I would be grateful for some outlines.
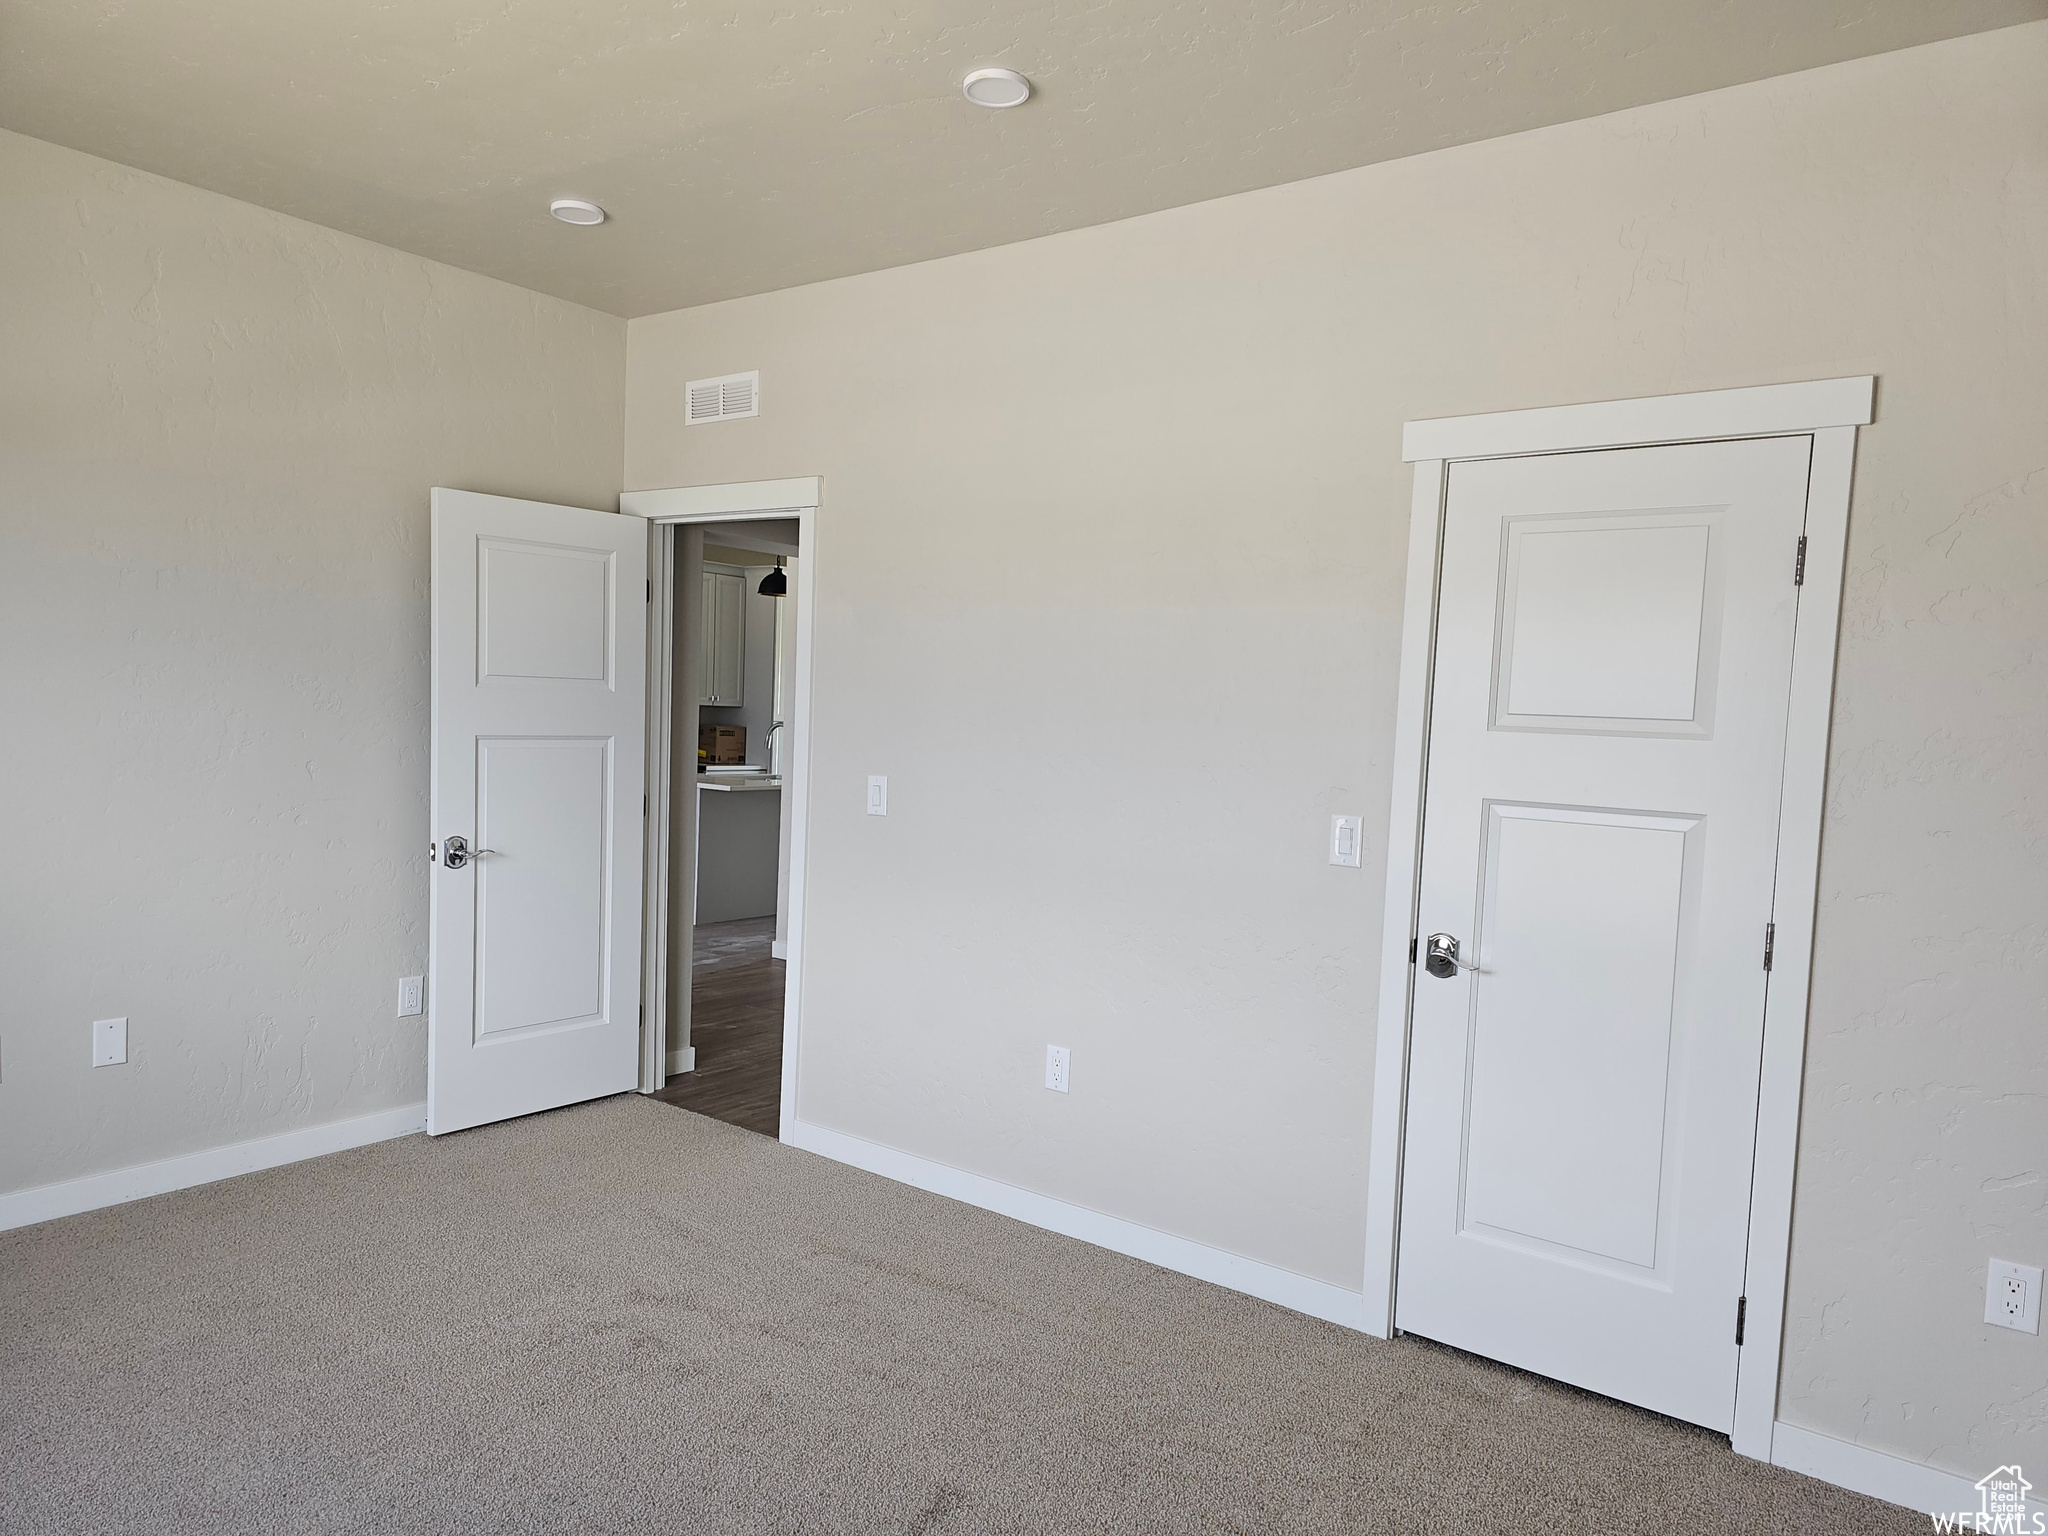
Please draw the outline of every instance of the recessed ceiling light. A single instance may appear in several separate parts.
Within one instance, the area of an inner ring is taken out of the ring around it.
[[[963,92],[970,102],[986,108],[1007,108],[1022,104],[1032,94],[1031,82],[1020,73],[1004,68],[984,68],[968,73],[963,82]]]
[[[603,223],[607,217],[605,210],[591,202],[579,199],[564,198],[554,200],[550,206],[550,214],[558,220],[572,225],[589,226]]]

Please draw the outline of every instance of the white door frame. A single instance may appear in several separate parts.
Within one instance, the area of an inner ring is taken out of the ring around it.
[[[650,521],[650,570],[648,792],[643,964],[645,1011],[642,1041],[641,1092],[653,1092],[663,1085],[666,1063],[669,888],[669,808],[673,782],[672,711],[674,692],[672,579],[676,530],[681,526],[793,517],[798,520],[800,557],[794,562],[795,646],[793,696],[784,738],[796,744],[784,752],[783,794],[789,798],[786,975],[780,1123],[785,1141],[794,1123],[800,1016],[805,865],[811,761],[810,738],[818,512],[822,495],[821,476],[624,492],[619,511]]]
[[[1746,1279],[1747,1315],[1732,1438],[1737,1452],[1770,1460],[1779,1370],[1829,727],[1856,427],[1871,422],[1875,379],[1866,376],[1409,422],[1404,431],[1403,460],[1414,464],[1375,1052],[1364,1276],[1364,1328],[1382,1338],[1393,1335],[1400,1197],[1424,793],[1447,465],[1453,461],[1753,437],[1810,435],[1814,441],[1806,520],[1805,568],[1795,632],[1773,918],[1777,936],[1766,1009]]]

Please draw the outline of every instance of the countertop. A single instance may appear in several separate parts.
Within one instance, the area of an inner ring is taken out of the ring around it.
[[[714,771],[698,775],[698,786],[700,790],[710,790],[724,792],[756,792],[771,789],[780,789],[782,782],[780,778],[760,773],[739,773],[722,775]]]

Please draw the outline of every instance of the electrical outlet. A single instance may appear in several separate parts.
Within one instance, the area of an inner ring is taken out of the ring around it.
[[[2043,1269],[1992,1258],[1988,1266],[1985,1317],[1986,1323],[2037,1335],[2040,1330],[2040,1303]]]
[[[1045,1086],[1049,1090],[1065,1093],[1069,1091],[1070,1064],[1068,1048],[1056,1045],[1048,1045],[1046,1049],[1046,1063]]]
[[[127,1059],[127,1018],[95,1020],[92,1025],[92,1063],[94,1068],[125,1063]]]
[[[398,978],[398,994],[397,1017],[413,1017],[423,1014],[423,976],[410,976]]]
[[[1332,815],[1329,862],[1333,865],[1357,868],[1361,865],[1362,818],[1350,815]]]
[[[887,816],[887,777],[879,775],[870,775],[867,780],[867,800],[866,809],[868,814],[878,816]]]

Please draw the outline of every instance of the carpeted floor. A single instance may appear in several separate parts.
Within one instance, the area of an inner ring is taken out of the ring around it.
[[[629,1096],[431,1141],[417,1136],[0,1236],[0,1529],[9,1532],[376,1532],[1033,1533],[1657,1532],[1921,1531],[1924,1518],[1736,1457],[1714,1436],[1414,1340],[1387,1344],[858,1172],[694,1114]]]

